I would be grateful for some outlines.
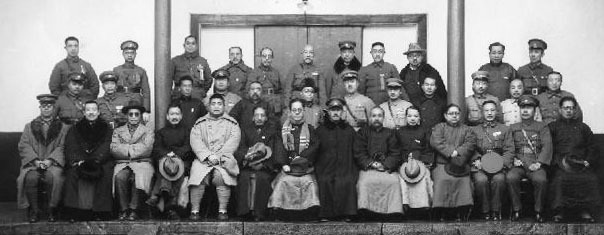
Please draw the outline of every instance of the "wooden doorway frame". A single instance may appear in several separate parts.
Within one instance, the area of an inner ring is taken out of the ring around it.
[[[261,26],[363,26],[402,26],[417,25],[417,41],[423,48],[427,50],[427,14],[395,14],[373,15],[316,15],[290,14],[260,15],[243,15],[209,14],[191,14],[190,29],[191,35],[199,35],[200,27],[214,27]]]

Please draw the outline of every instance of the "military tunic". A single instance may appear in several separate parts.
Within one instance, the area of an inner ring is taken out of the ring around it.
[[[520,181],[524,175],[533,181],[535,199],[534,209],[537,212],[541,212],[543,208],[544,199],[546,192],[547,180],[545,171],[543,167],[535,171],[531,171],[527,168],[533,164],[538,162],[544,165],[549,165],[551,161],[553,152],[552,141],[549,129],[545,123],[532,120],[522,120],[522,122],[514,124],[510,126],[510,135],[507,137],[512,139],[515,150],[515,158],[520,160],[524,164],[520,167],[512,167],[506,174],[506,181],[512,203],[513,211],[519,211],[522,207],[520,200]]]
[[[211,70],[206,59],[200,56],[198,52],[188,53],[185,52],[181,55],[172,58],[169,73],[173,82],[174,86],[172,93],[172,98],[178,97],[180,94],[178,87],[180,82],[180,78],[186,75],[191,76],[193,80],[193,91],[191,96],[198,99],[201,99],[206,96],[206,93],[211,86],[213,80],[211,74]],[[201,73],[198,68],[202,67],[203,77],[201,77]]]
[[[547,87],[547,74],[553,71],[551,67],[540,62],[534,64],[530,63],[523,66],[518,69],[518,76],[522,79],[524,87],[525,94],[530,94],[537,95],[541,93],[546,91]]]
[[[122,108],[128,105],[130,98],[124,94],[120,93],[115,93],[111,95],[107,94],[97,99],[98,107],[101,119],[105,120],[110,126],[113,129],[123,125],[127,122],[127,116],[121,112]]]
[[[501,104],[501,112],[503,120],[503,123],[508,126],[512,125],[512,124],[521,122],[520,109],[519,105],[518,107],[517,99],[513,98],[512,98],[502,101]],[[542,121],[541,115],[539,110],[537,107],[535,110],[534,120],[539,122]]]
[[[511,81],[517,77],[517,72],[514,67],[507,63],[501,63],[497,64],[493,63],[488,63],[481,66],[478,70],[481,71],[487,71],[489,74],[489,85],[486,92],[496,97],[501,101],[502,101],[510,97],[509,89]]]
[[[398,77],[398,71],[395,65],[391,64],[387,62],[382,61],[380,62],[374,62],[363,67],[359,71],[359,76],[358,74],[359,82],[359,93],[363,94],[372,99],[374,103],[379,104],[383,103],[389,99],[387,92],[386,83],[386,79],[390,78],[394,78]],[[405,100],[409,100],[409,98],[404,88],[403,90],[402,88],[401,99]]]
[[[327,97],[325,80],[326,78],[322,71],[319,67],[314,64],[309,64],[301,63],[291,67],[287,75],[286,80],[286,85],[284,89],[286,101],[287,103],[292,98],[301,98],[300,93],[303,87],[302,87],[304,79],[308,78],[313,80],[315,85],[319,89],[316,91],[314,91],[317,95],[315,99],[315,103],[322,105],[327,101],[328,97]]]
[[[66,124],[71,125],[76,123],[80,119],[84,116],[84,102],[85,102],[81,96],[77,95],[68,92],[60,95],[57,100],[56,105],[57,110],[56,112],[59,118]]]
[[[52,94],[57,95],[57,96],[68,91],[68,84],[70,81],[68,75],[73,72],[80,72],[86,75],[85,76],[84,87],[81,94],[85,99],[92,100],[96,99],[99,93],[99,83],[98,78],[91,64],[77,57],[67,57],[67,58],[57,63],[52,72],[49,81],[49,88]]]
[[[242,98],[238,95],[235,93],[228,91],[224,95],[225,109],[225,113],[230,113],[234,106],[241,101]],[[203,105],[204,103],[205,107],[209,107],[209,97],[205,97],[203,100]]]
[[[286,84],[284,80],[281,76],[279,71],[275,68],[271,66],[267,67],[260,65],[255,69],[250,72],[247,78],[247,82],[246,87],[249,87],[249,84],[256,81],[260,82],[262,85],[262,95],[273,108],[276,114],[282,114],[282,107],[285,107],[287,102],[283,98],[283,89]]]
[[[230,73],[228,91],[236,94],[242,97],[245,95],[248,74],[253,70],[242,62],[237,64],[229,63],[220,68],[226,70]]]
[[[560,100],[564,97],[575,97],[572,93],[562,90],[554,91],[548,90],[535,97],[539,102],[539,108],[543,121],[547,124],[555,121],[560,118],[560,109],[559,105]],[[577,109],[573,118],[582,121],[582,112],[579,106],[577,105]]]
[[[412,104],[405,100],[400,99],[393,102],[391,101],[387,101],[379,105],[385,112],[384,117],[383,126],[387,128],[396,129],[406,125],[406,112],[407,108],[412,106]]]
[[[139,101],[145,108],[150,113],[150,91],[148,77],[145,70],[141,67],[138,66],[133,63],[125,63],[114,68],[113,71],[117,74],[118,78],[117,84],[118,88],[117,89],[118,93],[123,93],[127,95],[130,99]]]
[[[465,98],[466,110],[467,115],[466,120],[467,125],[474,126],[484,122],[483,111],[483,107],[482,106],[484,102],[489,100],[495,102],[497,107],[495,108],[499,109],[500,102],[498,98],[492,95],[488,94],[484,94],[481,96],[474,94]],[[500,120],[500,114],[497,114],[497,120]]]
[[[375,103],[367,97],[358,93],[355,93],[351,95],[346,95],[344,98],[346,104],[344,108],[344,116],[346,121],[357,131],[364,125],[366,125],[371,115],[371,109],[375,107]]]

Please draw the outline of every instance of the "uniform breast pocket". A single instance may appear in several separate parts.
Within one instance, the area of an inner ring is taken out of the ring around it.
[[[141,80],[140,75],[137,73],[127,74],[127,82],[129,87],[131,87],[139,84]]]

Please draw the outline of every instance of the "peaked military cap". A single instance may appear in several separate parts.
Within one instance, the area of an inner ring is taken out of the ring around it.
[[[523,95],[519,97],[518,105],[521,107],[524,106],[531,106],[535,107],[539,106],[539,102],[537,99],[530,95]]]
[[[126,40],[128,41],[123,42],[120,47],[122,51],[123,50],[137,50],[138,48],[138,43],[135,43],[137,42],[130,40]]]
[[[215,70],[212,74],[212,77],[215,79],[223,79],[221,78],[228,79],[230,77],[230,73],[227,70],[223,69],[217,69],[219,70]]]
[[[110,81],[117,82],[118,78],[116,74],[112,71],[105,71],[100,74],[99,78],[103,84],[104,83],[108,81]]]
[[[58,98],[58,96],[51,94],[39,94],[41,95],[37,95],[36,97],[40,104],[54,104]]]
[[[347,69],[343,71],[341,76],[344,81],[346,81],[352,79],[358,79],[358,72],[353,70],[352,70]]]
[[[339,45],[340,50],[349,49],[354,49],[356,46],[356,42],[348,40],[346,41],[341,41],[338,43],[338,47]]]
[[[489,75],[488,71],[477,71],[473,73],[472,72],[471,78],[474,80],[483,80],[488,82],[489,80]]]
[[[529,49],[539,49],[546,50],[547,48],[547,43],[544,41],[540,39],[534,38],[535,39],[531,39],[528,41],[529,47]]]

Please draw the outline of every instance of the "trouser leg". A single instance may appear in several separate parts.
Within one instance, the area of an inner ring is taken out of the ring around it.
[[[24,179],[24,189],[26,197],[30,205],[30,209],[35,212],[37,212],[40,210],[38,202],[38,194],[40,173],[36,170],[32,170],[32,171],[27,172]]]
[[[224,181],[220,172],[214,169],[213,173],[213,177],[212,182],[216,187],[217,195],[219,203],[219,210],[217,210],[221,213],[226,213],[227,211],[231,192],[230,187],[226,185]]]
[[[490,209],[489,202],[489,191],[488,184],[489,182],[488,177],[484,172],[480,171],[479,171],[472,174],[474,181],[475,190],[475,194],[480,202],[481,204],[481,212],[484,213],[488,213]]]
[[[136,196],[134,195],[130,195],[132,190],[130,188],[130,177],[132,174],[131,170],[129,168],[125,168],[118,172],[115,177],[115,191],[119,200],[120,210],[121,211],[127,210],[129,205],[130,199],[129,201],[130,196]]]
[[[534,197],[535,203],[534,208],[535,212],[542,212],[543,207],[543,203],[545,199],[547,187],[547,181],[546,174],[545,170],[542,168],[540,169],[529,173],[528,176],[530,179],[532,183],[534,191]]]
[[[490,183],[491,201],[491,211],[496,212],[501,212],[502,196],[505,190],[505,177],[504,173],[500,172],[492,176]]]
[[[520,198],[520,182],[524,173],[524,169],[519,167],[515,167],[506,173],[506,184],[507,184],[510,197],[512,204],[513,210],[516,211],[520,211],[522,208],[522,204]]]

